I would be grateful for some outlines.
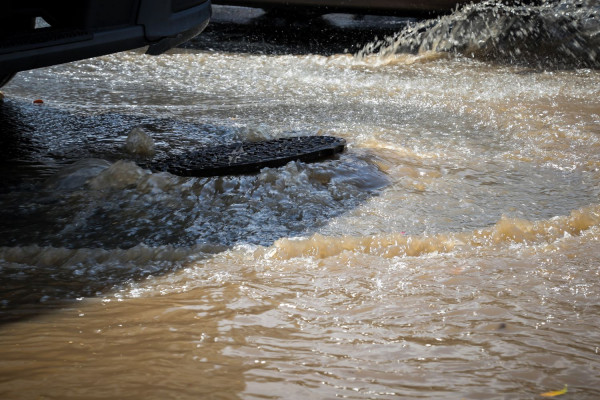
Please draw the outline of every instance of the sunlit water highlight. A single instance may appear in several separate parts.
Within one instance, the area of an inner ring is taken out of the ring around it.
[[[600,397],[600,243],[600,75],[596,69],[564,69],[564,61],[543,71],[535,56],[531,65],[491,62],[434,47],[404,54],[395,52],[377,55],[273,56],[180,51],[158,58],[126,53],[22,74],[6,88],[7,100],[0,110],[19,150],[9,154],[19,166],[3,187],[1,246],[2,306],[0,388],[3,398],[398,398],[532,398],[568,384],[568,394],[582,400]],[[333,134],[347,139],[349,150],[335,160],[314,164],[293,163],[255,175],[214,178],[185,178],[139,169],[125,147],[128,134],[137,126],[153,139],[158,156],[203,144],[304,134]],[[32,96],[46,100],[42,107],[29,104]]]

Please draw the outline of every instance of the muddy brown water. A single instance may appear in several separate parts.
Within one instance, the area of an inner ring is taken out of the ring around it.
[[[379,54],[273,54],[188,47],[157,58],[129,52],[23,73],[3,89],[7,98],[0,107],[3,135],[0,252],[1,301],[0,350],[0,396],[4,399],[140,399],[379,398],[534,399],[544,392],[569,388],[560,398],[593,399],[600,398],[600,72],[594,65],[579,65],[557,49],[555,69],[540,61],[539,55],[515,64],[509,56],[495,58],[472,51],[423,48],[419,51],[397,50],[411,46],[405,35]],[[156,155],[173,154],[195,146],[296,135],[329,134],[345,138],[348,150],[335,159],[315,164],[294,163],[248,176],[188,178],[138,168],[124,149],[127,134],[138,126],[153,140]],[[593,44],[593,34],[578,41]],[[580,25],[595,29],[583,16]]]

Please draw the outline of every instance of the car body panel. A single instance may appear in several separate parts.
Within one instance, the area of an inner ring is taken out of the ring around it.
[[[2,0],[0,7],[0,87],[12,75],[17,72],[148,46],[148,54],[159,54],[179,44],[201,32],[208,23],[211,15],[211,0],[57,0],[53,1],[31,0]]]

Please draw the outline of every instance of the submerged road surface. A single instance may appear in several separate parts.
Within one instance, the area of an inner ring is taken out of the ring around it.
[[[600,90],[598,6],[588,1],[566,1],[535,7],[470,6],[436,21],[330,15],[289,29],[294,34],[281,35],[281,23],[255,10],[219,8],[208,31],[184,47],[157,58],[129,52],[19,74],[4,90],[6,98],[0,106],[0,282],[0,396],[4,399],[227,399],[438,398],[461,399],[533,399],[545,392],[567,388],[564,398],[597,399],[600,395]],[[134,164],[139,158],[177,154],[204,145],[302,135],[333,135],[346,139],[348,150],[330,161],[309,164],[294,162],[252,175],[196,178],[154,173]],[[125,144],[133,128],[148,141]]]

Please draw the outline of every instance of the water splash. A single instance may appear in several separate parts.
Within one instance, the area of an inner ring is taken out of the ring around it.
[[[124,150],[131,154],[135,155],[144,156],[150,156],[154,155],[155,151],[155,144],[153,139],[140,127],[134,127],[130,132],[127,138],[125,143]]]
[[[395,35],[365,46],[356,56],[361,59],[373,55],[383,58],[394,57],[401,53],[420,54],[431,51],[457,54],[483,60],[542,68],[600,68],[600,2],[596,0],[558,0],[525,2],[517,1],[506,2],[495,0],[488,0],[478,3],[465,5],[449,15],[410,24]]]

